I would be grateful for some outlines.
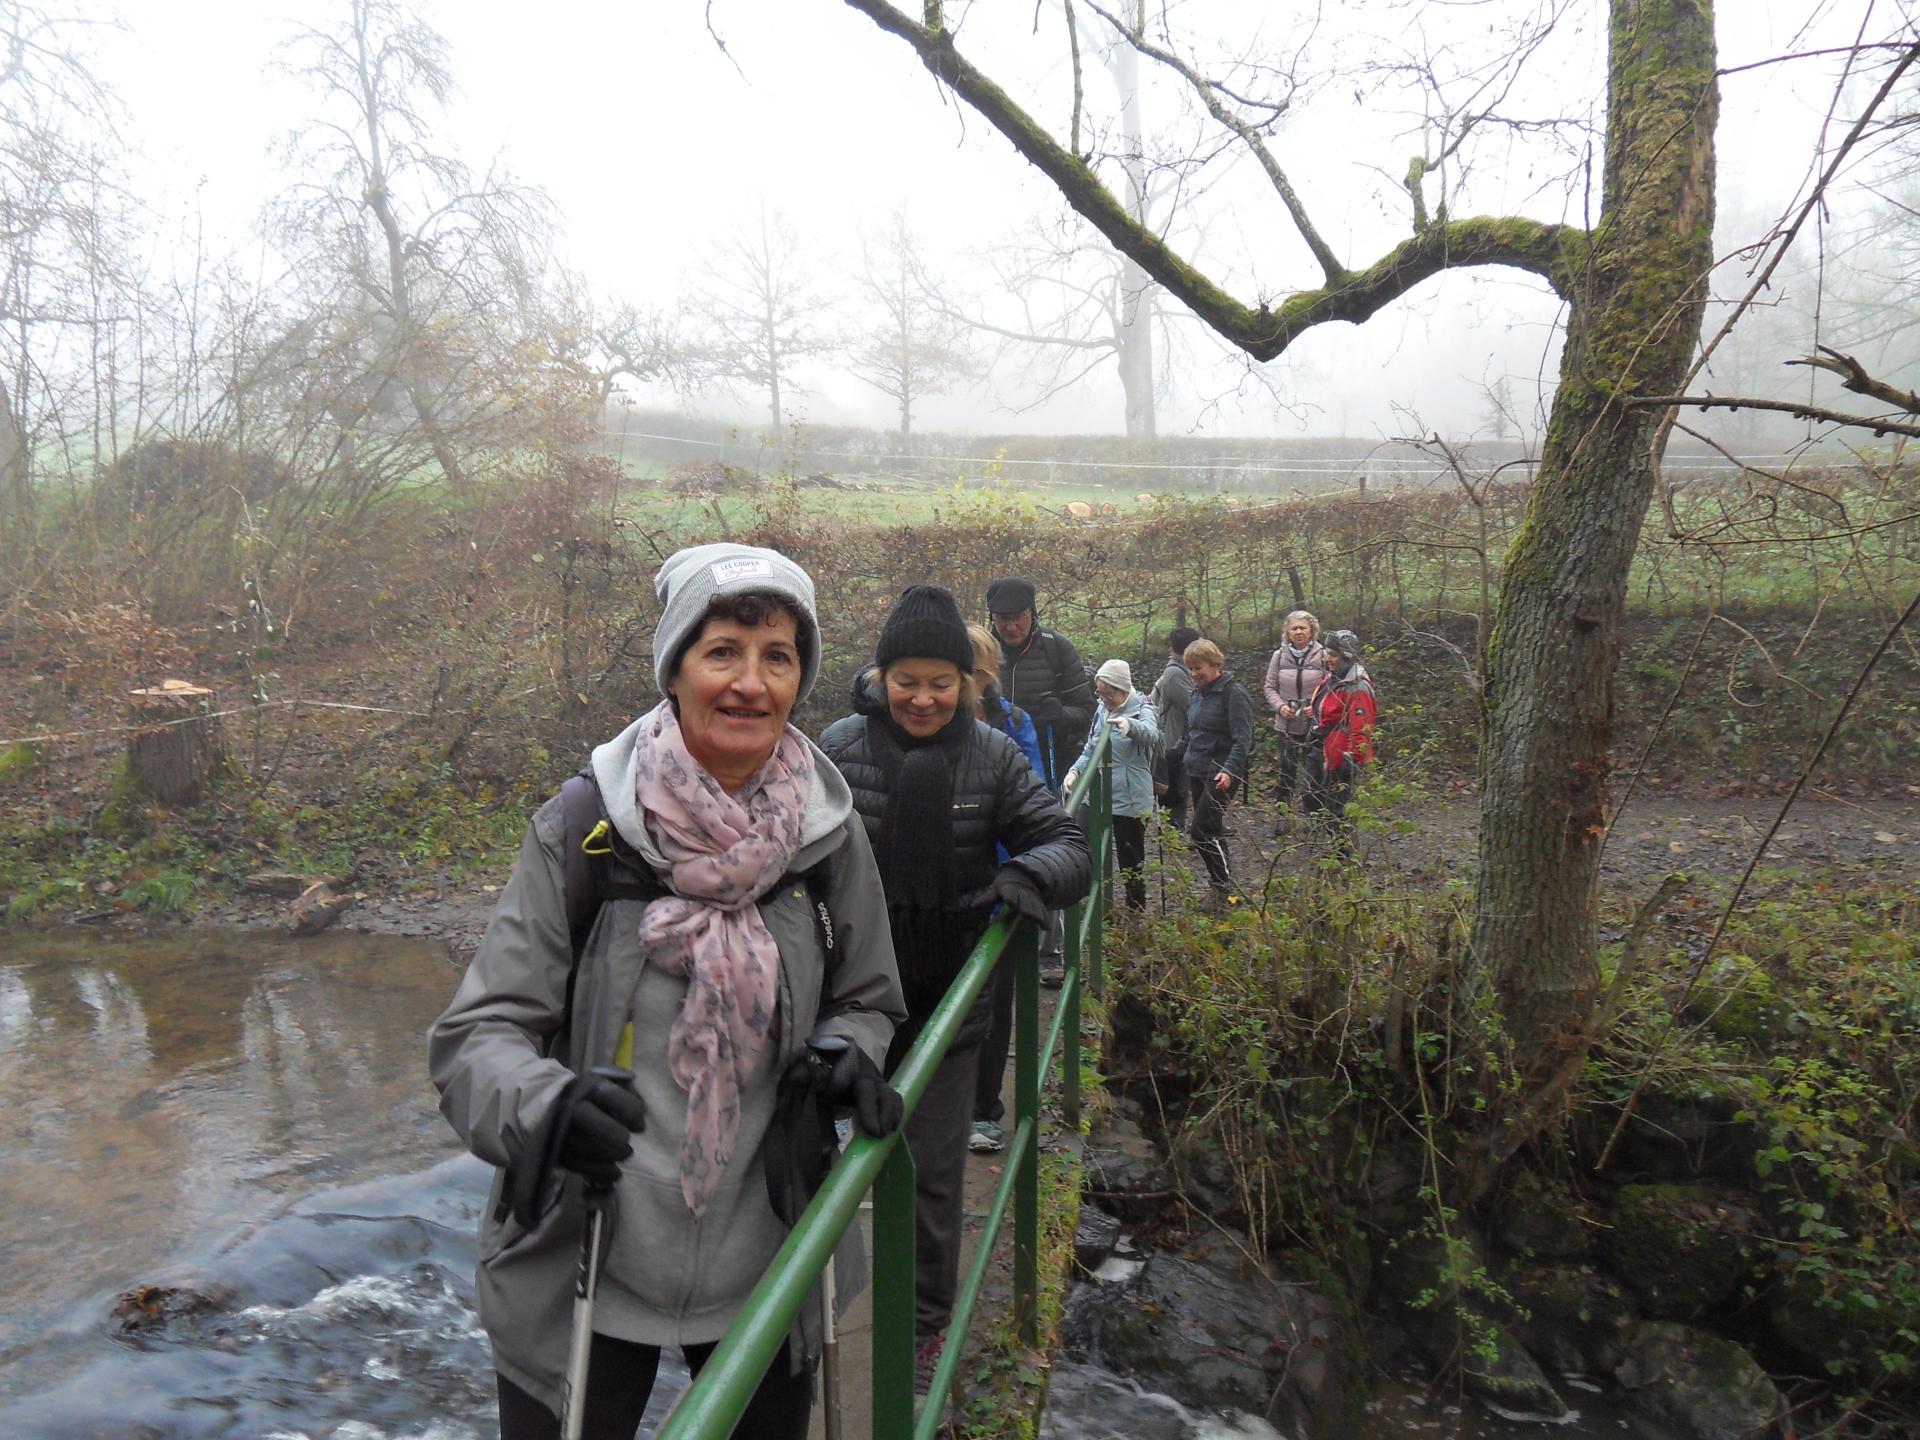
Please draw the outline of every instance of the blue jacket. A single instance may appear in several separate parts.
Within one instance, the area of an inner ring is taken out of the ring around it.
[[[982,696],[980,702],[980,719],[992,728],[1000,730],[1014,740],[1037,774],[1046,780],[1047,770],[1034,722],[1026,712],[997,693],[991,696]]]
[[[1160,733],[1153,708],[1139,691],[1134,690],[1116,712],[1110,712],[1100,703],[1087,741],[1071,770],[1078,773],[1090,763],[1093,750],[1115,717],[1126,717],[1130,723],[1128,736],[1113,734],[1111,745],[1113,761],[1113,813],[1120,816],[1145,817],[1153,813],[1155,802],[1152,778],[1152,764]]]

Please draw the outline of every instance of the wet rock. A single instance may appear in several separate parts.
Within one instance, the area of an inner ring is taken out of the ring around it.
[[[1091,1205],[1081,1205],[1074,1243],[1075,1262],[1082,1271],[1091,1274],[1113,1255],[1120,1236],[1121,1222],[1115,1217]]]
[[[1467,1391],[1503,1415],[1553,1422],[1565,1420],[1570,1410],[1540,1366],[1519,1339],[1503,1325],[1489,1325],[1475,1333],[1460,1362]]]
[[[1784,1401],[1768,1375],[1738,1343],[1677,1322],[1650,1322],[1640,1326],[1616,1375],[1624,1393],[1635,1407],[1677,1430],[1684,1440],[1768,1440],[1783,1434]]]
[[[1596,1226],[1579,1201],[1562,1187],[1530,1170],[1515,1171],[1493,1212],[1489,1237],[1497,1250],[1510,1255],[1542,1261],[1584,1258]]]
[[[1244,1225],[1246,1218],[1233,1172],[1218,1135],[1198,1130],[1183,1130],[1174,1137],[1168,1160],[1181,1193],[1204,1214],[1221,1224],[1231,1226]]]
[[[1205,1408],[1235,1408],[1264,1415],[1271,1391],[1265,1367],[1271,1348],[1283,1327],[1278,1281],[1249,1263],[1231,1244],[1196,1248],[1192,1254],[1152,1254],[1130,1284],[1086,1287],[1076,1292],[1072,1322],[1063,1331],[1063,1345],[1074,1358],[1093,1359],[1187,1405]],[[1285,1365],[1285,1353],[1279,1353],[1275,1363]]]
[[[1280,1325],[1264,1360],[1272,1400],[1268,1416],[1285,1434],[1331,1440],[1357,1433],[1366,1406],[1370,1367],[1360,1327],[1350,1309],[1314,1287],[1288,1282],[1279,1289]]]
[[[1513,1333],[1544,1366],[1559,1374],[1604,1377],[1613,1375],[1624,1357],[1637,1322],[1633,1300],[1616,1280],[1588,1266],[1561,1266],[1530,1264],[1513,1267],[1502,1279],[1522,1314],[1512,1322]]]
[[[1743,1285],[1759,1278],[1764,1253],[1755,1238],[1760,1225],[1756,1209],[1742,1197],[1707,1185],[1645,1185],[1623,1187],[1617,1194],[1601,1247],[1612,1271],[1630,1289],[1648,1315],[1665,1319],[1692,1319],[1729,1301]]]
[[[1104,1209],[1131,1223],[1147,1220],[1163,1208],[1175,1189],[1173,1178],[1150,1139],[1133,1121],[1117,1116],[1086,1144],[1084,1193]]]
[[[230,1289],[218,1285],[202,1289],[185,1285],[143,1284],[122,1292],[109,1313],[110,1326],[119,1334],[125,1336],[145,1336],[161,1334],[182,1323],[220,1312],[226,1308],[233,1296]]]
[[[1469,1228],[1459,1227],[1446,1236],[1418,1233],[1406,1237],[1384,1255],[1379,1272],[1381,1296],[1395,1306],[1395,1316],[1413,1347],[1433,1373],[1441,1376],[1457,1368],[1467,1391],[1505,1413],[1557,1420],[1567,1415],[1567,1407],[1539,1365],[1509,1325],[1517,1317],[1496,1299],[1481,1237]]]

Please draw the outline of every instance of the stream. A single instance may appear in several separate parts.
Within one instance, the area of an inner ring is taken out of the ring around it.
[[[298,940],[260,930],[180,930],[140,933],[0,931],[0,1101],[7,1164],[0,1166],[0,1264],[8,1282],[0,1319],[0,1436],[55,1440],[485,1440],[495,1434],[492,1372],[472,1304],[473,1237],[490,1172],[462,1151],[438,1114],[425,1071],[425,1032],[459,978],[441,944],[342,932]],[[1061,1359],[1041,1436],[1062,1440],[1266,1440],[1281,1433],[1248,1416],[1196,1413],[1090,1363]],[[1429,1398],[1413,1383],[1389,1387],[1370,1410],[1366,1440],[1429,1435],[1491,1440],[1644,1436],[1596,1395],[1580,1397],[1581,1420],[1556,1426],[1513,1423]],[[669,1355],[648,1416],[650,1428],[687,1382],[684,1369]]]

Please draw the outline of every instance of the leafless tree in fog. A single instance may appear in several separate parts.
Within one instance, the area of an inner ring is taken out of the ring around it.
[[[329,346],[343,339],[364,361],[357,392],[339,399],[346,428],[405,406],[425,436],[446,482],[458,491],[468,480],[455,429],[471,439],[488,407],[489,372],[527,339],[547,243],[548,217],[544,196],[495,168],[480,174],[438,144],[434,125],[455,90],[445,39],[394,0],[350,0],[344,21],[302,30],[285,43],[286,69],[315,90],[320,109],[287,146],[289,161],[303,177],[277,209],[283,245],[298,256]]]
[[[863,237],[856,286],[866,312],[860,335],[849,346],[847,360],[854,374],[894,401],[899,418],[899,441],[903,454],[910,451],[914,407],[918,401],[943,392],[975,371],[965,343],[966,327],[940,308],[938,286],[928,272],[922,240],[914,233],[904,212],[896,210],[879,233]]]
[[[718,239],[700,277],[702,289],[692,305],[708,331],[701,345],[705,370],[715,378],[765,393],[772,430],[778,434],[785,421],[785,399],[793,387],[793,367],[808,357],[831,350],[835,341],[826,328],[831,301],[808,280],[808,258],[795,227],[761,198],[753,214]]]

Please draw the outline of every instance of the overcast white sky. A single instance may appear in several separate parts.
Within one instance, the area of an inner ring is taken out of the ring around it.
[[[836,0],[713,0],[712,17],[731,59],[706,34],[701,0],[471,2],[422,7],[448,39],[463,96],[447,122],[452,145],[478,166],[495,153],[552,196],[565,226],[565,255],[606,293],[669,304],[707,239],[763,192],[808,235],[830,270],[844,270],[859,233],[901,203],[942,253],[989,240],[1029,213],[1058,211],[1055,195],[986,123],[941,95],[906,47]],[[239,0],[143,0],[122,10],[128,33],[103,42],[102,70],[124,98],[143,159],[134,176],[141,191],[237,243],[276,184],[271,144],[312,107],[309,92],[270,69],[276,43],[299,25],[346,10],[343,3],[276,6]],[[1499,271],[1452,277],[1360,328],[1325,328],[1270,368],[1301,407],[1277,413],[1263,396],[1204,413],[1201,398],[1235,384],[1232,362],[1189,377],[1162,415],[1163,434],[1194,426],[1236,433],[1385,434],[1399,430],[1391,403],[1417,405],[1431,424],[1470,432],[1484,406],[1480,384],[1505,374],[1521,389],[1552,368],[1549,343],[1556,307],[1537,285]],[[1722,213],[1775,214],[1803,177],[1808,146],[1829,100],[1828,69],[1814,62],[1728,78],[1720,134]],[[1388,183],[1360,162],[1380,153],[1383,166],[1404,168],[1407,143],[1374,144],[1390,120],[1358,96],[1328,124],[1283,132],[1278,144],[1332,241],[1354,263],[1370,258],[1400,233]],[[1054,6],[1036,39],[1027,0],[949,5],[970,56],[1021,64],[1030,77],[1009,87],[1054,123],[1064,118],[1068,85]],[[1235,291],[1248,298],[1312,282],[1272,195],[1249,186],[1217,204],[1207,240]],[[1723,0],[1721,62],[1732,67],[1803,44],[1810,14],[1816,42],[1846,38],[1886,0]],[[1012,416],[979,392],[929,404],[922,428],[1115,430],[1118,386],[1105,381],[1035,413]],[[817,372],[799,408],[812,419],[888,422],[886,403],[847,376]],[[1590,107],[1602,56],[1591,15],[1541,82]],[[1481,25],[1483,6],[1436,6],[1426,22],[1443,48],[1447,25]],[[1555,209],[1561,192],[1527,198],[1529,170],[1516,159],[1507,192],[1535,214]],[[1148,94],[1148,127],[1173,109],[1170,98]]]

